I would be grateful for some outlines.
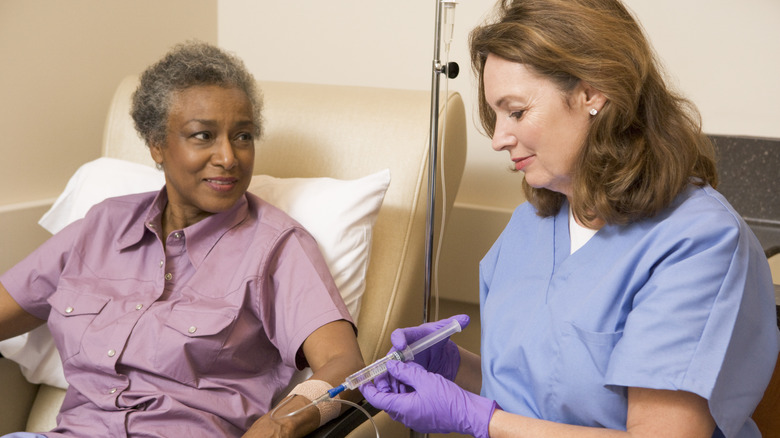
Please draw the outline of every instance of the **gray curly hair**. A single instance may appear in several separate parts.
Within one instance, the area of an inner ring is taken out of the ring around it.
[[[195,40],[177,45],[160,60],[141,74],[139,86],[133,95],[131,113],[136,129],[148,146],[166,141],[166,127],[173,94],[193,86],[210,85],[240,89],[246,94],[252,106],[255,138],[259,138],[262,133],[262,98],[256,86],[255,79],[247,69],[241,59],[212,45]]]

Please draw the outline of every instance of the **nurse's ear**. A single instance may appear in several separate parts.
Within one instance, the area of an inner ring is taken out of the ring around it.
[[[593,87],[588,83],[584,81],[580,81],[576,89],[577,99],[578,103],[581,105],[583,109],[591,115],[594,115],[601,111],[607,100],[606,96],[601,92]]]

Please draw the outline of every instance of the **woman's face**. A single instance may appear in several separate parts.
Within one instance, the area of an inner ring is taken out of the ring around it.
[[[254,128],[251,103],[244,92],[236,88],[226,88],[210,85],[191,87],[173,94],[168,117],[165,144],[150,146],[153,159],[164,166],[168,201],[166,215],[172,215],[178,228],[189,226],[210,215],[230,209],[245,192],[251,180],[254,161]]]
[[[522,64],[489,54],[485,63],[483,77],[485,99],[496,114],[495,129],[491,146],[497,151],[508,151],[515,170],[522,170],[529,185],[536,188],[544,188],[570,196],[572,176],[575,161],[583,145],[590,122],[590,108],[600,110],[603,103],[601,94],[580,82],[567,97],[554,82],[535,73]]]

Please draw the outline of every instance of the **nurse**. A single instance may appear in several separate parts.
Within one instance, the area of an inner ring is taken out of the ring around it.
[[[619,0],[505,0],[499,7],[496,20],[475,29],[470,36],[472,66],[479,81],[479,107],[482,124],[495,150],[508,153],[512,168],[523,173],[523,188],[528,201],[517,208],[506,228],[480,264],[481,357],[459,348],[450,341],[408,363],[390,362],[388,374],[360,388],[369,402],[419,432],[456,432],[481,437],[760,437],[750,417],[769,381],[779,351],[771,276],[762,248],[743,220],[718,191],[713,147],[701,130],[700,117],[691,103],[669,89],[641,27]],[[393,348],[400,349],[439,326],[439,322],[394,332]],[[457,317],[464,327],[469,320]]]

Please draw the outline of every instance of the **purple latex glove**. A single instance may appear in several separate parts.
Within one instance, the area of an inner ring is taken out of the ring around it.
[[[452,341],[447,339],[414,356],[413,361],[420,365],[428,371],[439,374],[450,380],[454,380],[460,365],[460,355],[457,345]],[[458,321],[462,329],[469,325],[470,318],[466,315],[456,315],[449,318],[434,322],[423,324],[419,326],[399,329],[394,330],[391,335],[391,342],[393,347],[389,352],[402,350],[407,346],[446,325],[453,319]]]
[[[380,382],[363,384],[359,389],[370,404],[387,412],[390,417],[421,433],[449,433],[454,432],[473,436],[479,438],[489,438],[489,422],[497,406],[496,402],[472,393],[463,389],[453,382],[438,374],[428,372],[419,364],[408,362],[388,361],[387,368],[391,380],[396,379],[408,387],[414,388],[414,392],[402,393],[394,392],[391,386]]]

